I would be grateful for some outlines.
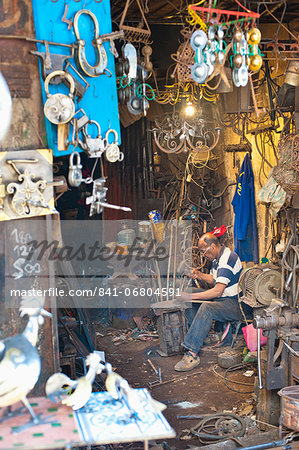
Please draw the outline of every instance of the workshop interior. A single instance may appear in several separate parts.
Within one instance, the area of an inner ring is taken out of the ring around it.
[[[0,1],[0,269],[1,285],[0,320],[0,449],[176,449],[299,448],[299,220],[299,10],[295,0],[18,0]]]

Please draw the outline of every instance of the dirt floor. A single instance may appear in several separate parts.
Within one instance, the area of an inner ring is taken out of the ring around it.
[[[127,330],[97,327],[97,349],[105,352],[107,361],[111,363],[115,371],[128,380],[129,384],[135,388],[145,387],[150,391],[153,398],[167,404],[167,409],[162,413],[176,433],[176,439],[167,440],[167,444],[156,448],[184,449],[204,446],[194,435],[190,436],[189,429],[198,423],[198,419],[189,420],[177,417],[183,415],[206,414],[213,414],[217,412],[231,412],[239,415],[247,421],[249,430],[243,443],[244,447],[259,443],[272,441],[278,439],[277,428],[273,427],[269,428],[267,433],[261,433],[255,420],[255,404],[253,388],[255,373],[247,378],[244,374],[250,367],[230,374],[228,377],[248,385],[228,383],[235,390],[252,393],[240,393],[230,390],[224,383],[223,376],[225,371],[217,363],[217,355],[231,349],[226,347],[216,348],[211,345],[217,341],[217,336],[213,334],[209,336],[210,342],[201,352],[201,364],[191,372],[179,373],[174,371],[174,365],[182,356],[161,357],[158,352],[159,348],[159,342],[157,338],[144,336],[137,332],[133,333]],[[161,367],[162,383],[151,387],[150,383],[158,382],[159,378],[149,363],[148,358],[157,370]],[[237,444],[228,440],[227,444],[221,443],[210,448],[236,448]],[[240,334],[235,347],[241,353],[245,346],[245,342]]]

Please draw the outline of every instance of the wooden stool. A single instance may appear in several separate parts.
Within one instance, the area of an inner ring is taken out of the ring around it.
[[[60,366],[63,367],[67,366],[69,368],[69,372],[68,374],[70,378],[75,379],[76,377],[76,368],[75,361],[76,355],[74,354],[67,356],[60,356]]]

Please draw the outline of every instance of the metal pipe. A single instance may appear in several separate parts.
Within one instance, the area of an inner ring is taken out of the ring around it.
[[[260,336],[261,330],[259,329],[257,329],[257,349],[258,367],[258,388],[261,389],[263,388],[262,378],[261,369],[261,345],[260,347],[261,339],[261,334]]]
[[[277,447],[282,447],[286,449],[287,448],[291,448],[293,447],[289,445],[283,440],[279,440],[281,441],[276,441],[265,443],[243,448],[243,450],[259,450]]]
[[[106,202],[99,202],[99,205],[103,207],[109,208],[110,209],[121,210],[127,212],[131,212],[132,210],[131,208],[127,207],[119,206],[110,204]]]
[[[173,235],[173,224],[171,221],[170,232],[170,238],[169,251],[169,255],[167,273],[167,279],[166,290],[167,302],[169,299],[169,285],[170,271],[172,255]]]

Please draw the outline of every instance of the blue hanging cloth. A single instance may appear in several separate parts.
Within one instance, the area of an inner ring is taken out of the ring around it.
[[[242,261],[252,261],[258,264],[259,260],[258,239],[256,212],[254,182],[254,178],[251,161],[247,153],[241,167],[234,196],[232,203],[235,215],[234,230],[234,235],[235,251],[239,256]]]

